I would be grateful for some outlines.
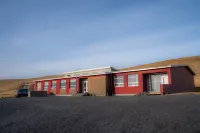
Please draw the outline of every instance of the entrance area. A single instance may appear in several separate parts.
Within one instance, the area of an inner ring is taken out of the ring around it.
[[[81,79],[81,87],[82,93],[84,93],[88,92],[88,79]]]
[[[152,94],[160,94],[160,85],[163,84],[168,84],[168,74],[164,73],[155,73],[153,74],[148,74],[144,75],[144,80],[145,84],[144,82],[145,87],[144,91],[147,91],[151,93]]]

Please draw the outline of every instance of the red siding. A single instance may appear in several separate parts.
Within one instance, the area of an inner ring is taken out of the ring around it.
[[[39,88],[37,88],[37,82],[38,84],[37,80],[35,83],[35,87],[34,89],[35,91]]]
[[[35,90],[36,84],[33,84],[33,88],[30,90]]]
[[[114,87],[115,91],[115,94],[137,94],[142,92],[143,91],[142,88],[142,83],[143,79],[142,81],[142,75],[140,74],[138,74],[139,85],[138,86],[134,86],[128,87],[128,73],[120,75],[123,76],[124,76],[124,87]]]
[[[56,94],[60,94],[60,81],[62,80],[58,79],[55,81],[57,81],[56,84],[57,82],[56,87]]]
[[[48,81],[49,83],[48,90],[48,94],[52,93],[51,92],[52,85],[52,81]]]
[[[66,94],[70,94],[70,79],[66,79]]]
[[[41,89],[43,92],[44,88],[44,81],[42,81],[41,84]]]
[[[144,91],[145,91],[145,85],[144,74],[163,73],[168,73],[169,83],[168,85],[161,85],[161,94],[164,92],[178,92],[189,91],[193,91],[194,87],[194,75],[184,67],[178,67],[172,68],[174,67],[171,68],[166,68],[150,70],[145,70],[134,72],[127,72],[117,73],[111,74],[111,79],[109,82],[111,83],[112,93],[115,94],[138,94]],[[67,78],[57,79],[57,81],[56,94],[60,94],[60,82],[62,79],[66,79],[66,94],[70,94],[70,79],[76,79],[76,88],[77,92],[80,92],[80,79],[85,78],[92,77],[101,76],[103,75],[96,75],[94,76],[87,76],[76,78]],[[130,75],[131,74],[138,74],[138,81],[139,85],[137,86],[128,87],[128,75]],[[115,76],[118,75],[124,76],[124,86],[122,87],[114,87],[114,76]],[[44,87],[44,81],[41,81],[41,88],[43,91]],[[51,85],[52,80],[49,81],[49,82],[49,88]],[[37,81],[36,84],[37,86]]]
[[[161,68],[163,69],[147,70],[140,71],[134,72],[125,72],[113,74],[113,78],[114,80],[114,76],[119,75],[124,76],[124,87],[114,87],[113,92],[115,94],[138,94],[144,91],[145,91],[144,88],[143,76],[144,74],[157,73],[168,73],[169,77],[169,84],[171,81],[170,76],[169,72],[170,74],[169,68]],[[134,86],[128,87],[128,75],[130,75],[131,74],[138,74],[138,80],[139,84],[138,82],[139,85],[138,86]]]
[[[79,80],[80,82],[79,78],[76,78],[76,89],[79,94],[80,90],[80,83]]]

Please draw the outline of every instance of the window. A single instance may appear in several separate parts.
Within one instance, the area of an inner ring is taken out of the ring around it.
[[[61,89],[66,89],[66,80],[61,80]]]
[[[21,88],[25,89],[29,89],[29,87],[30,86],[26,85]]]
[[[161,77],[161,84],[169,84],[168,77],[168,75],[166,74],[162,74]]]
[[[138,86],[138,75],[136,74],[134,75],[128,75],[128,86]]]
[[[124,85],[124,76],[115,76],[114,79],[114,86],[117,87],[123,87]]]
[[[56,84],[57,82],[56,81],[52,81],[52,89],[56,89]]]
[[[45,82],[44,83],[44,90],[48,90],[49,84],[49,82],[47,81]]]
[[[37,90],[41,90],[41,82],[38,82],[37,85]]]
[[[70,82],[70,88],[76,88],[76,79],[71,79]]]

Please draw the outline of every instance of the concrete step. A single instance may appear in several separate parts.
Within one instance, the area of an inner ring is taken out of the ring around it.
[[[81,96],[85,93],[75,93],[77,94],[73,94],[72,96]]]

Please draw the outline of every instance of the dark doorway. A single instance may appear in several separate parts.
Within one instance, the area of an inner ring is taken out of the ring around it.
[[[82,79],[80,79],[80,93],[84,93],[88,92],[88,79],[86,78]]]

